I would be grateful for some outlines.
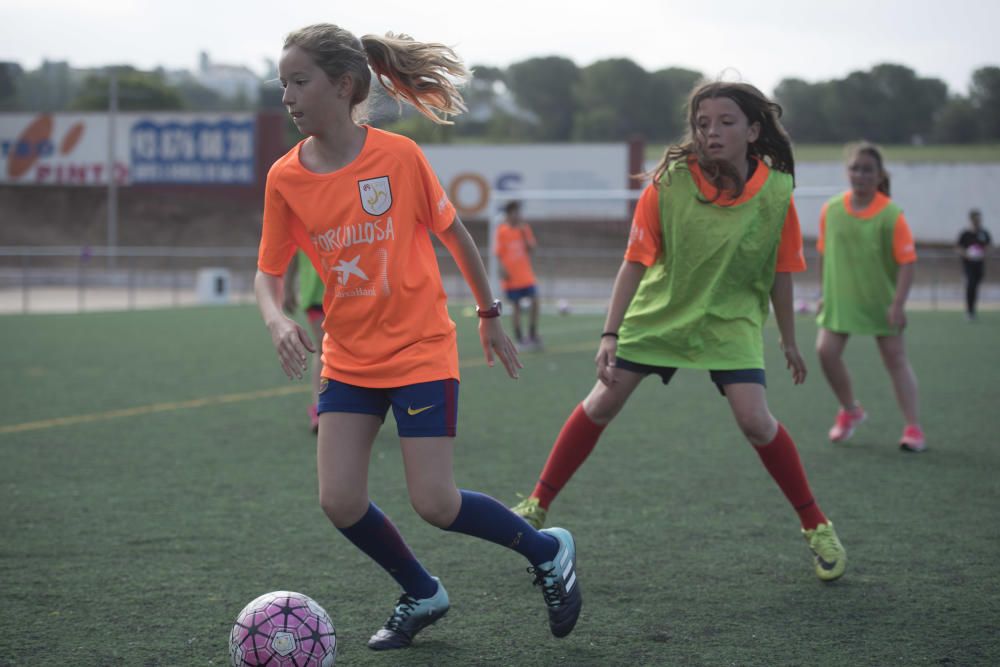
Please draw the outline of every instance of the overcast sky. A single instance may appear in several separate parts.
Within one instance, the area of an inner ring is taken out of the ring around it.
[[[450,43],[468,63],[503,67],[534,56],[561,55],[583,66],[606,57],[628,57],[649,71],[671,66],[687,67],[713,77],[742,78],[770,92],[782,78],[794,76],[810,81],[838,78],[881,62],[896,62],[913,68],[921,75],[944,79],[952,93],[966,93],[972,70],[984,65],[1000,65],[1000,1],[987,0],[761,0],[756,3],[732,0],[578,0],[426,1],[255,0],[0,0],[0,58],[34,70],[44,59],[69,61],[75,67],[128,63],[140,68],[196,69],[199,51],[207,51],[214,62],[245,65],[263,74],[265,58],[277,59],[285,33],[314,22],[334,22],[356,33],[406,32],[421,40]]]

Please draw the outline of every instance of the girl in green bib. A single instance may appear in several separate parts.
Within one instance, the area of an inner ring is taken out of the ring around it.
[[[916,255],[912,235],[900,208],[889,199],[889,180],[879,148],[867,143],[859,143],[848,147],[847,166],[851,189],[830,199],[822,209],[817,247],[820,252],[823,296],[817,321],[820,327],[816,346],[823,371],[840,405],[834,424],[829,433],[830,441],[841,442],[849,438],[858,424],[865,420],[866,413],[854,396],[850,376],[842,357],[850,334],[875,336],[881,356],[893,382],[896,396],[906,422],[899,444],[904,451],[919,452],[927,448],[918,417],[918,394],[916,378],[905,353],[903,331],[906,324],[905,303],[913,280]]]
[[[779,120],[781,108],[749,84],[713,82],[695,88],[688,103],[689,131],[683,143],[669,147],[637,205],[625,258],[617,275],[596,359],[598,382],[562,427],[533,493],[513,509],[540,527],[551,502],[594,448],[602,432],[644,378],[655,373],[666,384],[679,367],[706,371],[728,402],[738,425],[800,517],[803,533],[812,550],[816,574],[826,582],[842,576],[847,556],[831,524],[814,500],[792,438],[770,412],[766,401],[762,329],[772,304],[788,368],[796,385],[804,381],[807,371],[795,340],[791,273],[805,270],[799,221],[792,198],[794,164],[790,141]]]

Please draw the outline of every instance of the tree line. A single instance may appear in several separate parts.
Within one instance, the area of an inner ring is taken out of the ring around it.
[[[688,93],[705,76],[699,71],[672,67],[649,72],[628,58],[608,58],[581,68],[563,56],[529,58],[505,68],[474,66],[475,75],[464,91],[470,111],[456,118],[453,126],[437,126],[388,98],[375,83],[367,114],[372,124],[404,133],[419,141],[478,140],[488,142],[622,141],[637,136],[655,144],[677,140],[685,131],[684,107]],[[884,144],[1000,142],[1000,66],[984,66],[972,72],[968,95],[951,94],[942,79],[923,77],[905,65],[886,63],[836,79],[810,82],[797,78],[784,78],[772,93],[784,110],[783,121],[796,143],[843,142],[863,137]],[[163,70],[148,72],[121,65],[81,75],[64,63],[46,63],[38,70],[26,72],[14,63],[0,63],[0,111],[58,111],[107,109],[109,69],[118,77],[121,110],[251,111],[282,108],[280,87],[272,80],[261,83],[257,101],[221,97],[216,91],[189,80],[179,84],[169,84]]]

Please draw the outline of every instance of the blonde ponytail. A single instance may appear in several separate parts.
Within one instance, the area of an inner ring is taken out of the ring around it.
[[[452,49],[442,44],[417,42],[409,35],[388,33],[384,36],[366,35],[360,40],[347,30],[332,24],[324,23],[307,26],[291,33],[285,39],[284,48],[297,47],[305,51],[333,82],[346,73],[351,75],[355,82],[351,103],[352,110],[368,98],[373,70],[392,98],[410,103],[422,114],[439,124],[452,124],[445,116],[459,114],[467,109],[457,86],[469,78],[468,70]]]
[[[408,102],[426,117],[439,124],[452,124],[445,116],[459,114],[467,110],[464,100],[457,86],[469,79],[469,71],[451,48],[439,43],[422,43],[405,34],[386,33],[386,36],[366,35],[360,39],[368,58],[368,63],[388,93],[395,99]]]

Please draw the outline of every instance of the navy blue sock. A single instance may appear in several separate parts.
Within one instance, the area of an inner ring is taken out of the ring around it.
[[[392,522],[385,516],[377,506],[370,502],[368,511],[359,521],[349,527],[339,529],[342,534],[392,576],[405,592],[418,599],[428,598],[436,593],[438,585],[415,557]]]
[[[550,535],[538,531],[498,501],[486,495],[472,491],[460,490],[462,502],[458,515],[454,521],[446,530],[474,536],[512,549],[525,556],[531,564],[536,566],[554,559],[559,547],[559,541]]]

